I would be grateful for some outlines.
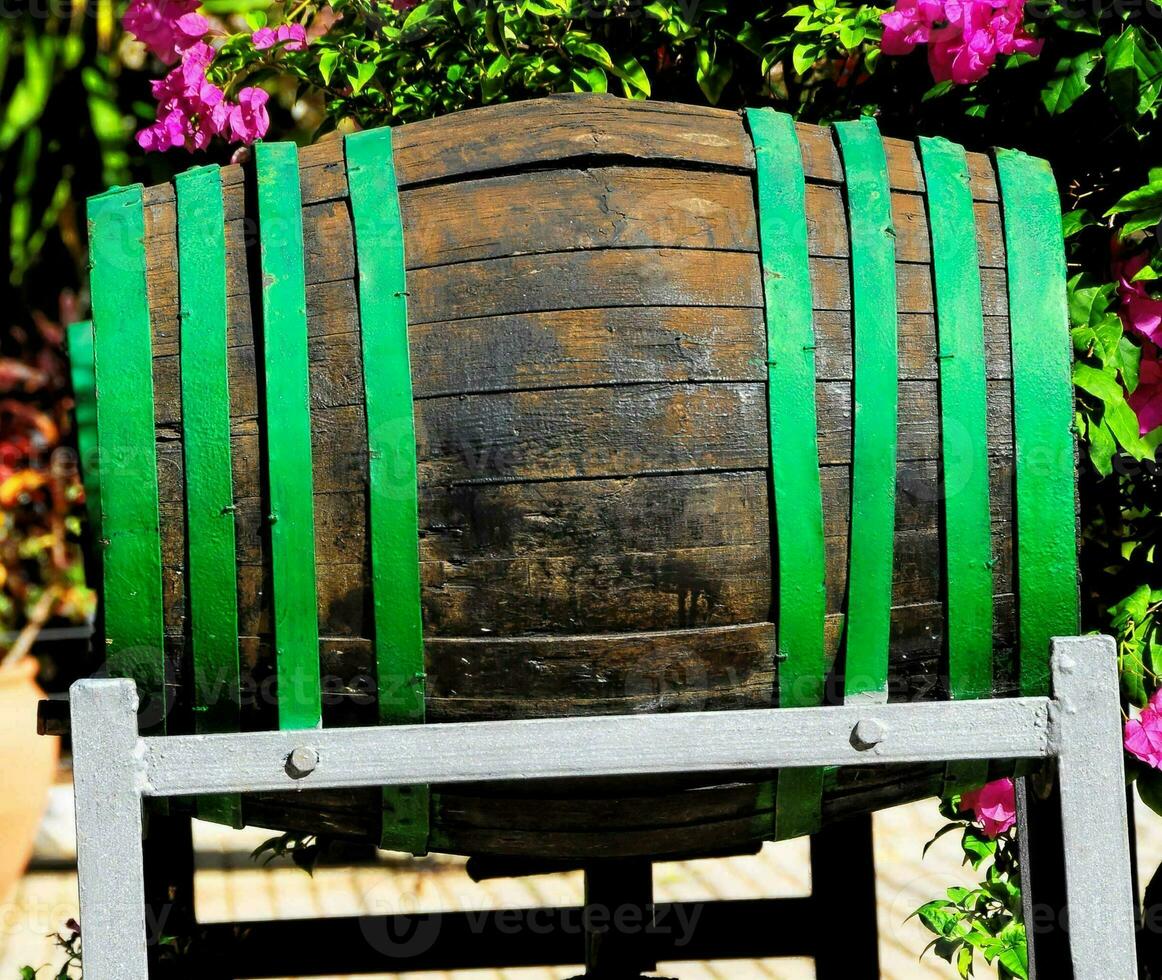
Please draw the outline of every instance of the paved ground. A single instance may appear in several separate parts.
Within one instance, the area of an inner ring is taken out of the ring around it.
[[[356,869],[319,868],[313,879],[295,867],[256,867],[245,854],[269,835],[255,830],[236,832],[198,824],[197,844],[206,855],[196,883],[198,914],[203,921],[359,914],[443,909],[460,910],[581,903],[581,875],[557,875],[474,884],[464,875],[460,860],[442,857],[417,862],[385,861],[379,866]],[[908,914],[922,902],[938,896],[949,886],[973,880],[960,865],[954,837],[943,838],[921,861],[922,846],[942,823],[933,801],[882,812],[875,818],[878,916],[882,976],[896,980],[954,977],[947,965],[931,956],[916,959],[930,937]],[[659,901],[802,895],[809,891],[809,871],[805,841],[768,845],[759,856],[657,865],[654,890]],[[0,908],[0,980],[18,980],[18,967],[57,962],[49,935],[76,913],[76,876],[70,871],[28,874],[13,899]],[[803,959],[665,965],[665,974],[687,980],[708,978],[802,980],[815,976],[811,963]],[[563,980],[577,971],[546,969],[382,975],[417,980]],[[71,819],[68,789],[60,786],[46,822],[46,848],[68,853]],[[1162,862],[1162,818],[1139,813],[1140,860],[1145,869]]]

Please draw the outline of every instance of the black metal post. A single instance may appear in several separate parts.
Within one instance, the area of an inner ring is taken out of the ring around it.
[[[1068,910],[1065,888],[1065,875],[1060,800],[1054,781],[1047,775],[1035,774],[1016,779],[1017,828],[1018,833],[1023,909],[1029,948],[1029,980],[1066,980],[1073,976],[1068,943]]]
[[[870,815],[862,815],[828,826],[810,838],[812,882],[811,903],[815,911],[812,928],[816,977],[820,980],[876,980],[880,977],[879,963],[872,819]],[[844,910],[843,941],[837,942],[833,925],[839,910]]]
[[[637,980],[643,973],[654,969],[657,963],[651,959],[648,941],[654,922],[652,863],[648,860],[621,860],[590,865],[585,868],[585,951],[586,977],[595,980]]]

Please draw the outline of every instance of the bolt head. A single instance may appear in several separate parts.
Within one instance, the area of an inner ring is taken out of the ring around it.
[[[319,756],[317,750],[308,746],[298,746],[289,755],[286,764],[286,771],[292,778],[299,779],[308,776],[316,769],[319,762]]]
[[[885,726],[879,721],[875,719],[861,719],[852,731],[851,742],[858,749],[865,750],[874,747],[883,741],[887,734]]]

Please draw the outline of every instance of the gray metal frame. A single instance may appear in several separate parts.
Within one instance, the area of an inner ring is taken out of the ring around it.
[[[86,980],[148,980],[143,894],[142,805],[143,797],[429,783],[882,764],[969,759],[1057,759],[1063,820],[1072,963],[1076,980],[1134,980],[1137,972],[1115,644],[1108,637],[1073,637],[1052,640],[1053,697],[972,701],[592,717],[211,735],[138,737],[136,688],[130,680],[81,680],[71,690],[81,918]]]

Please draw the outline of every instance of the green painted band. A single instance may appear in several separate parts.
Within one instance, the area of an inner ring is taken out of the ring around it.
[[[276,655],[280,729],[314,728],[321,724],[321,694],[315,553],[305,278],[301,198],[297,147],[292,143],[259,143],[256,150],[262,292],[265,399],[262,407],[266,436],[266,474],[270,506],[273,630]]]
[[[186,576],[194,682],[194,720],[196,733],[237,732],[240,719],[240,673],[235,556],[235,526],[230,434],[230,406],[227,361],[227,300],[225,222],[219,167],[210,165],[185,172],[176,177],[177,234],[180,294],[180,370],[187,529],[187,561]],[[197,800],[200,818],[242,827],[240,797],[221,795]]]
[[[1076,492],[1071,371],[1072,352],[1066,295],[1066,272],[1059,195],[1048,163],[1013,150],[996,150],[996,162],[1001,194],[1007,261],[1013,383],[1017,541],[1016,563],[1020,677],[1022,695],[1040,696],[1049,692],[1049,639],[1054,636],[1075,634],[1079,628]]]
[[[955,700],[991,697],[993,684],[993,582],[987,427],[987,390],[983,316],[974,211],[966,153],[961,146],[940,138],[921,138],[919,145],[927,193],[935,294],[941,421],[941,458],[946,550],[947,636],[950,697]],[[951,763],[946,770],[945,797],[987,779],[987,762]]]
[[[393,157],[391,128],[382,128],[348,136],[345,145],[349,189],[355,234],[369,452],[369,523],[374,622],[380,724],[423,722],[425,716],[424,655],[418,547],[419,537],[417,467],[408,331],[404,235]],[[426,786],[385,788],[381,846],[418,854],[427,853],[429,832],[429,792]]]
[[[74,398],[74,412],[80,472],[85,493],[87,514],[94,540],[100,538],[100,489],[97,452],[97,414],[92,321],[84,320],[67,326],[67,346],[69,355],[70,375]]]
[[[88,203],[99,465],[101,484],[101,529],[104,552],[102,563],[106,654],[110,675],[135,679],[141,701],[140,724],[146,732],[164,733],[167,711],[157,467],[154,416],[151,329],[147,290],[143,190],[139,184],[92,197]]]
[[[804,170],[795,125],[790,116],[767,109],[749,110],[746,116],[756,155],[758,221],[767,335],[769,441],[774,502],[777,576],[778,698],[780,707],[806,707],[822,705],[827,668],[824,641],[826,607],[823,515],[815,403],[815,350],[812,289],[809,268]],[[796,837],[817,830],[821,822],[822,769],[786,770],[779,775],[775,809],[775,836]]]
[[[856,121],[839,123],[834,126],[844,167],[851,253],[854,370],[853,449],[844,681],[846,699],[887,700],[893,569],[897,455],[898,359],[895,242],[885,152],[878,128],[869,116]]]

